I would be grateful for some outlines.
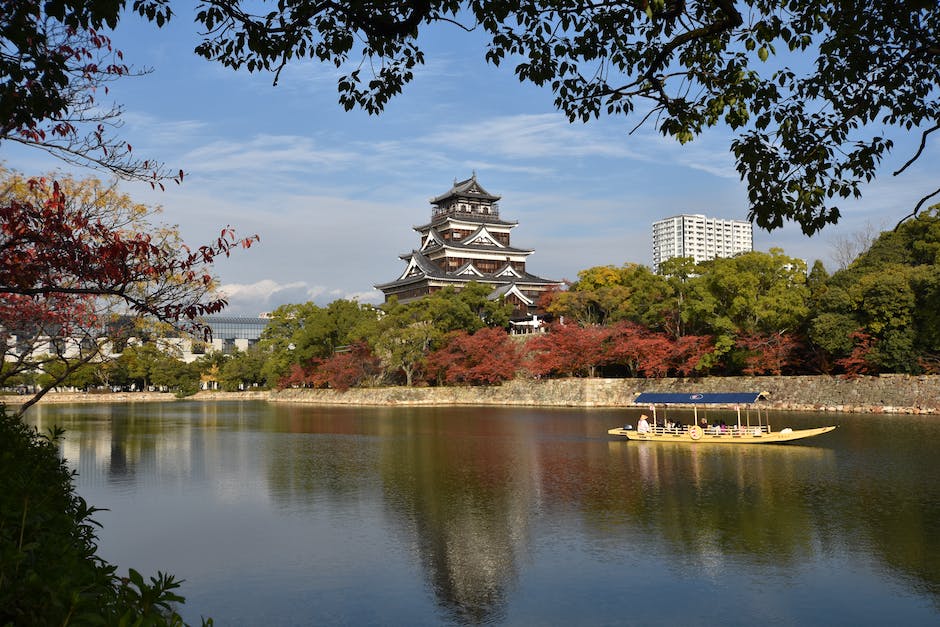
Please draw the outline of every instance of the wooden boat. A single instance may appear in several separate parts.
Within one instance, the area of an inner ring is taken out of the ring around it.
[[[634,399],[634,403],[648,405],[653,417],[647,416],[649,429],[641,432],[635,425],[626,425],[608,430],[608,434],[634,440],[665,442],[752,444],[783,443],[815,436],[834,430],[835,426],[796,430],[788,428],[777,431],[772,430],[766,411],[756,405],[757,401],[765,396],[763,393],[641,393]],[[669,419],[665,411],[671,406],[692,406],[694,418],[693,424],[680,424]],[[657,406],[663,407],[661,412],[657,413]],[[699,407],[705,408],[700,417]],[[712,420],[708,419],[709,410]]]

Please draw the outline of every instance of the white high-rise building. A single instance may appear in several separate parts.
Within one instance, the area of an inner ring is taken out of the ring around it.
[[[699,262],[719,257],[730,257],[736,254],[753,250],[753,228],[751,222],[735,220],[711,218],[698,214],[683,214],[654,222],[652,226],[653,256],[653,268],[658,271],[661,263],[673,257],[690,257]]]

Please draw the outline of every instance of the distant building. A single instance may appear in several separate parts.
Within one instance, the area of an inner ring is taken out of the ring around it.
[[[406,268],[396,280],[374,286],[385,294],[385,301],[394,296],[401,302],[409,302],[449,286],[460,289],[472,281],[488,285],[493,288],[490,298],[504,297],[516,307],[516,319],[535,315],[541,293],[560,286],[560,282],[530,274],[526,269],[526,259],[534,250],[514,247],[510,241],[510,231],[519,223],[500,219],[498,202],[500,197],[489,193],[479,184],[474,173],[471,178],[455,183],[450,190],[430,200],[432,207],[430,223],[413,227],[420,237],[420,248],[399,256],[406,264]]]
[[[690,257],[699,262],[720,257],[730,257],[743,252],[753,251],[753,225],[745,221],[711,218],[698,214],[682,214],[654,222],[652,226],[653,266],[658,272],[660,264],[668,259],[676,257]]]
[[[55,354],[74,359],[98,343],[103,358],[114,358],[121,354],[126,346],[142,344],[145,340],[133,331],[134,318],[128,317],[118,317],[85,337],[72,337],[55,333],[37,336],[36,328],[24,328],[13,330],[0,328],[0,333],[7,333],[7,345],[3,353],[4,359],[12,361],[25,354],[35,357]],[[251,317],[212,315],[197,320],[211,329],[211,341],[203,341],[173,330],[144,333],[146,340],[154,342],[161,350],[169,352],[188,363],[207,353],[220,352],[228,354],[246,350],[257,343],[270,320],[267,316]],[[116,337],[121,337],[120,341],[111,341]]]

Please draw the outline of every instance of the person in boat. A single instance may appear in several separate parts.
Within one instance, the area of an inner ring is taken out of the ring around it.
[[[648,417],[646,414],[642,414],[639,419],[637,425],[637,433],[646,433],[650,432],[650,426],[648,422]]]

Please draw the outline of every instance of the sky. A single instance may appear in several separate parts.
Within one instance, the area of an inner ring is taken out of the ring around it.
[[[683,147],[647,125],[628,135],[635,123],[620,117],[571,124],[553,106],[551,90],[518,82],[508,64],[498,69],[484,63],[481,38],[443,25],[421,38],[428,62],[379,117],[338,105],[335,81],[342,72],[332,66],[308,61],[287,66],[275,87],[272,74],[233,71],[195,56],[193,49],[200,39],[190,10],[184,7],[162,30],[129,14],[111,36],[129,64],[152,72],[112,83],[109,97],[126,108],[121,137],[133,145],[135,153],[187,172],[182,186],[171,184],[162,192],[144,184],[122,183],[135,200],[164,208],[159,221],[176,226],[190,246],[210,242],[229,224],[240,235],[258,234],[261,243],[217,262],[215,270],[232,315],[256,315],[286,303],[315,302],[322,305],[341,297],[380,304],[383,295],[372,286],[397,279],[406,266],[399,256],[420,246],[413,227],[430,221],[430,199],[475,173],[481,186],[500,197],[500,218],[519,222],[512,234],[512,245],[535,250],[526,263],[528,271],[550,279],[575,280],[580,270],[599,265],[651,264],[651,226],[653,221],[682,213],[699,213],[717,218],[746,220],[746,191],[735,170],[727,130],[715,128]],[[894,227],[936,183],[936,173],[925,166],[940,146],[935,139],[917,165],[902,177],[890,176],[915,151],[919,136],[894,136],[897,147],[861,200],[842,202],[842,221],[809,239],[793,224],[769,233],[754,227],[754,248],[764,252],[775,246],[811,265],[818,258],[832,272],[838,265],[837,246],[861,233]],[[28,175],[65,167],[40,151],[5,144],[0,145],[0,161]],[[72,169],[80,177],[96,173]]]

